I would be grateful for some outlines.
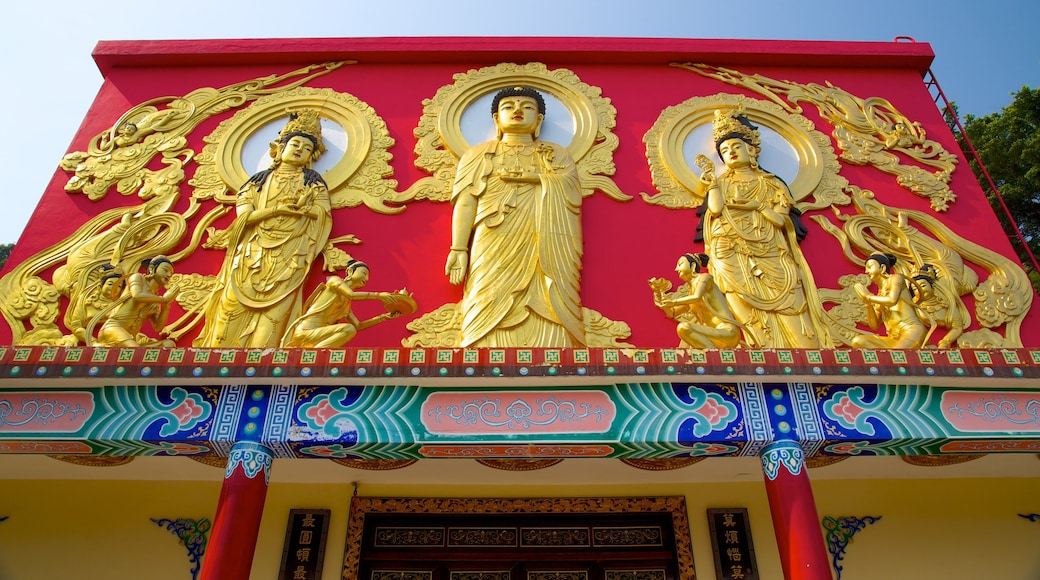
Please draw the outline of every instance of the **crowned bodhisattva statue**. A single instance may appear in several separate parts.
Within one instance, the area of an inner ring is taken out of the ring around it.
[[[319,173],[309,167],[325,150],[318,112],[310,109],[292,113],[278,140],[271,144],[272,166],[252,176],[239,190],[236,205],[236,217],[229,230],[227,252],[217,278],[217,286],[205,309],[205,326],[193,345],[205,347],[278,347],[289,323],[301,314],[303,284],[318,254],[324,249],[332,227],[331,207],[328,188]]]

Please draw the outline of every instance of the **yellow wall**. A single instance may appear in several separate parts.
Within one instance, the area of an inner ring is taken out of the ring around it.
[[[813,482],[820,516],[882,516],[881,521],[858,533],[847,551],[843,580],[913,578],[1035,580],[1040,577],[1040,523],[1018,518],[1017,513],[1040,513],[1040,478],[915,480],[830,480]],[[150,522],[148,518],[212,518],[220,482],[60,481],[0,480],[0,516],[10,516],[0,524],[0,580],[54,580],[66,578],[109,580],[182,580],[190,578],[186,552],[172,533]],[[782,577],[763,483],[693,483],[631,486],[568,486],[480,487],[365,485],[363,495],[449,497],[685,495],[688,503],[698,579],[715,580],[705,509],[713,507],[746,507],[750,514],[758,564],[766,580]],[[288,513],[292,508],[328,508],[332,510],[324,573],[325,580],[339,578],[351,490],[346,484],[275,484],[270,487],[251,579],[273,580],[278,572]]]

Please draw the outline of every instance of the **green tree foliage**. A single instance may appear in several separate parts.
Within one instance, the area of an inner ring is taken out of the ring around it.
[[[11,252],[14,247],[14,244],[0,244],[0,268],[4,268],[3,267],[9,257]]]
[[[1014,218],[1034,255],[1040,257],[1040,90],[1023,86],[1014,96],[1013,101],[1001,111],[981,117],[965,115],[964,129]],[[987,181],[976,161],[970,160],[970,167],[991,199],[996,202]],[[998,217],[1007,225],[1003,211],[998,209]],[[1028,266],[1029,260],[1023,260]]]

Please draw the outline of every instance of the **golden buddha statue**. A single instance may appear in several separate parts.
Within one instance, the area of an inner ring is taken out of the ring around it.
[[[659,279],[651,279],[650,284],[654,291],[654,301],[669,317],[678,321],[676,330],[681,342],[680,347],[705,348],[733,348],[740,343],[740,324],[735,319],[727,304],[725,297],[714,282],[712,275],[706,269],[710,260],[706,254],[692,254],[686,253],[678,259],[675,270],[681,280],[686,284],[687,292],[685,296],[666,297],[665,293],[671,284],[663,285]]]
[[[716,151],[725,164],[726,170],[716,178],[713,167],[704,171],[698,189],[705,199],[699,234],[711,259],[714,281],[725,296],[731,311],[744,328],[745,340],[753,347],[818,348],[831,343],[811,274],[797,243],[806,232],[798,218],[790,191],[783,180],[758,166],[761,143],[759,131],[738,108],[727,112],[716,111],[713,123],[713,135]]]
[[[165,292],[160,293],[174,273],[172,262],[166,256],[159,256],[143,262],[142,266],[147,268],[147,274],[137,273],[131,274],[127,279],[125,288],[119,298],[106,309],[95,315],[84,331],[86,340],[90,341],[90,334],[94,325],[103,318],[103,323],[94,344],[101,346],[135,347],[140,346],[174,346],[174,341],[153,338],[141,333],[144,323],[149,322],[154,330],[160,332],[166,326],[171,304],[178,294],[178,288],[168,288]]]
[[[582,192],[575,164],[565,147],[537,139],[545,111],[544,97],[529,87],[511,87],[495,94],[491,109],[499,138],[468,149],[459,162],[451,196],[453,206],[451,247],[444,271],[453,285],[465,283],[461,305],[462,322],[459,347],[568,347],[585,345],[583,312],[580,300],[580,273],[583,253],[581,219]]]
[[[917,314],[911,293],[908,287],[904,276],[893,271],[898,258],[891,254],[873,254],[866,261],[865,272],[878,289],[878,294],[871,294],[863,284],[855,284],[854,289],[866,307],[867,324],[873,331],[883,324],[886,331],[886,336],[866,333],[855,336],[852,341],[852,346],[856,348],[920,348],[924,342],[927,329]]]
[[[227,252],[217,278],[217,286],[205,309],[205,326],[193,345],[203,347],[277,347],[288,323],[300,315],[303,284],[317,255],[323,250],[332,227],[331,207],[328,189],[320,174],[309,167],[325,150],[321,135],[320,117],[315,110],[303,110],[292,113],[278,140],[271,144],[272,166],[252,176],[239,190],[236,205],[236,217],[229,229]]]
[[[394,293],[380,292],[361,292],[360,288],[368,282],[370,273],[367,264],[351,259],[346,266],[346,279],[331,275],[325,283],[318,287],[307,302],[304,314],[291,323],[282,342],[282,347],[333,348],[345,346],[360,331],[386,321],[415,311],[416,305],[408,293],[403,290]],[[352,310],[352,305],[355,300],[380,300],[387,312],[360,322]]]

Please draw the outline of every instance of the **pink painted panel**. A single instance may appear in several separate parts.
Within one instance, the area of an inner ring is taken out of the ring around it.
[[[95,406],[93,394],[89,392],[37,391],[0,391],[0,434],[17,433],[73,433],[81,430],[93,413]]]
[[[438,435],[503,435],[603,433],[608,431],[616,416],[616,407],[607,394],[600,391],[472,391],[433,392],[424,402],[421,408],[422,423],[430,433]]]
[[[941,399],[941,410],[944,418],[960,431],[969,432],[1017,432],[1040,433],[1040,393],[1015,391],[945,391]]]
[[[462,445],[455,446],[448,445],[444,446],[424,446],[419,449],[419,453],[424,457],[435,458],[566,458],[589,457],[607,457],[613,452],[612,448],[605,445]]]
[[[51,442],[29,441],[17,441],[13,440],[0,442],[0,454],[54,454],[58,455],[71,454],[88,454],[92,452],[92,448],[88,445],[84,443],[75,441],[55,441]]]

